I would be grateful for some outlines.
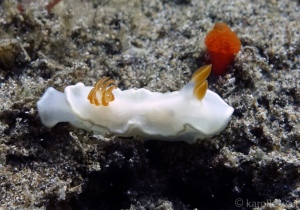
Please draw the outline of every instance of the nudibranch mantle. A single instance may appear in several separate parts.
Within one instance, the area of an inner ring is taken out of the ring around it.
[[[195,89],[197,82],[192,80],[179,91],[165,93],[153,92],[143,88],[139,89],[120,90],[119,88],[115,88],[111,91],[115,98],[106,106],[98,106],[91,104],[87,97],[93,88],[80,83],[66,87],[63,93],[58,91],[51,87],[47,89],[44,95],[37,103],[37,107],[42,123],[48,127],[52,127],[61,122],[69,122],[76,127],[95,132],[105,136],[113,134],[124,137],[141,137],[146,140],[150,139],[176,141],[185,141],[189,143],[193,143],[198,139],[204,139],[212,136],[222,131],[227,125],[234,110],[214,92],[205,89],[206,93],[201,101],[195,94]],[[204,80],[207,89],[206,77]]]

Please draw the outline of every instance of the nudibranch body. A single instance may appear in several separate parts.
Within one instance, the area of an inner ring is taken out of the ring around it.
[[[124,137],[141,137],[146,140],[149,139],[177,141],[185,141],[189,143],[193,143],[198,139],[202,139],[210,137],[222,131],[227,125],[233,112],[233,108],[228,105],[215,93],[207,89],[208,85],[206,79],[210,73],[211,65],[208,65],[201,68],[193,74],[192,80],[179,91],[164,93],[154,92],[144,89],[131,89],[122,91],[113,84],[111,80],[105,79],[100,80],[94,87],[86,86],[82,83],[66,87],[63,94],[50,86],[41,99],[37,102],[37,106],[40,117],[43,124],[48,127],[52,127],[59,122],[69,122],[74,126],[106,136],[113,134]]]

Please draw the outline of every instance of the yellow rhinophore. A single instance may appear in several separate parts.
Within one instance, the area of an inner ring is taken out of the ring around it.
[[[208,88],[208,84],[207,80],[206,80],[209,75],[210,74],[212,65],[207,65],[200,68],[193,74],[192,79],[192,80],[195,84],[193,92],[194,96],[195,95],[197,99],[202,100],[204,97]]]

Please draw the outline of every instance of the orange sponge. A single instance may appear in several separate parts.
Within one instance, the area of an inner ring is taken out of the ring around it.
[[[213,30],[208,33],[205,39],[205,44],[208,50],[211,59],[212,65],[212,72],[216,75],[220,75],[225,72],[227,66],[231,63],[234,58],[235,55],[239,52],[241,47],[241,43],[239,39],[235,33],[227,26],[227,24],[221,22],[217,22],[214,27]]]

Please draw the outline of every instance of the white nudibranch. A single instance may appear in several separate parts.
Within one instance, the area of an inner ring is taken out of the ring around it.
[[[82,83],[65,87],[64,93],[58,91],[51,87],[47,89],[45,93],[37,103],[37,107],[39,115],[43,124],[48,127],[52,127],[61,122],[69,122],[74,126],[106,136],[114,135],[124,137],[140,137],[146,140],[154,139],[156,140],[185,141],[189,143],[193,143],[198,139],[202,139],[210,137],[224,130],[229,121],[234,109],[231,107],[216,94],[208,89],[208,84],[206,80],[210,73],[211,69],[211,65],[207,65],[202,67],[194,73],[190,82],[188,83],[179,91],[163,93],[157,92],[152,92],[143,88],[137,89],[121,90],[114,85],[112,80],[105,78],[96,83],[95,87],[86,86]]]

